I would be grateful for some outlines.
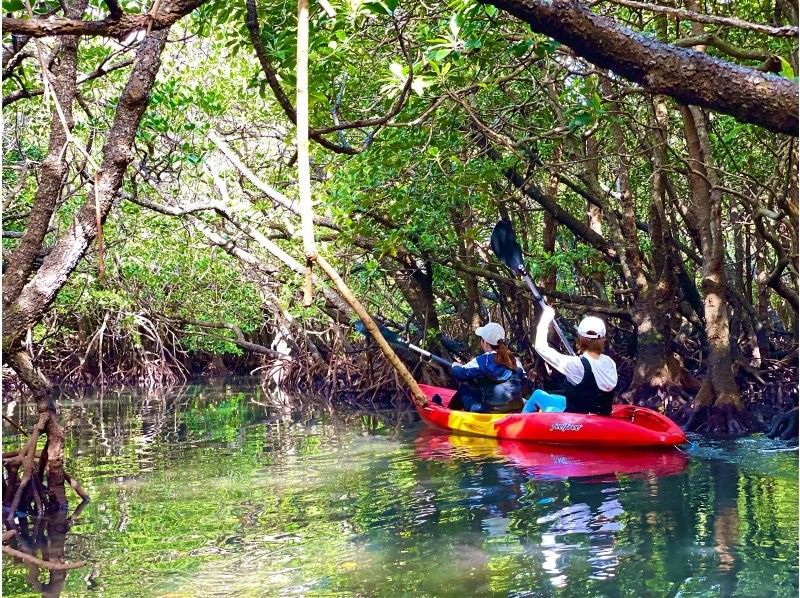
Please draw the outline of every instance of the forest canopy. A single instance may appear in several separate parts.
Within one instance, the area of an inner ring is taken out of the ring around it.
[[[506,322],[530,368],[538,367],[529,341],[539,310],[488,249],[488,236],[499,217],[513,221],[532,274],[567,322],[589,311],[608,319],[617,356],[627,367],[631,401],[673,401],[690,409],[716,407],[723,420],[697,423],[735,432],[755,425],[740,414],[753,396],[790,408],[794,395],[775,397],[772,382],[796,371],[798,311],[797,234],[797,7],[789,1],[648,3],[630,0],[450,2],[334,1],[310,4],[309,116],[316,236],[319,248],[373,313],[408,330],[426,346],[446,352],[449,337],[471,342],[470,330],[489,317]],[[5,0],[3,23],[3,358],[30,387],[44,395],[52,379],[70,382],[151,380],[164,383],[190,374],[193,356],[218,370],[286,362],[320,365],[353,354],[347,325],[355,316],[319,273],[314,304],[303,305],[304,258],[299,219],[296,128],[297,5],[285,2],[162,0],[154,3],[72,0],[63,3]]]

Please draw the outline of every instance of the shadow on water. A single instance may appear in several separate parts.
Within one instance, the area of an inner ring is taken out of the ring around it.
[[[62,397],[61,405],[67,436],[68,466],[93,498],[81,511],[48,520],[18,520],[20,536],[37,555],[70,562],[88,561],[84,568],[47,574],[4,556],[3,595],[61,595],[303,596],[797,596],[797,453],[758,437],[731,443],[699,443],[686,452],[623,452],[547,447],[437,433],[420,426],[413,411],[333,413],[328,404],[302,400],[295,409],[284,408],[288,400],[265,397],[255,383],[222,381],[158,393],[136,392]],[[17,404],[11,417],[26,426],[35,414]],[[5,451],[16,448],[20,441],[9,428],[3,439]]]

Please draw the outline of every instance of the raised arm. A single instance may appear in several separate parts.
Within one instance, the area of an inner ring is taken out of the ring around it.
[[[550,326],[555,316],[555,312],[551,306],[545,305],[537,327],[534,347],[537,353],[552,367],[561,373],[566,374],[565,369],[568,363],[575,360],[571,356],[562,354],[548,345],[547,336]]]

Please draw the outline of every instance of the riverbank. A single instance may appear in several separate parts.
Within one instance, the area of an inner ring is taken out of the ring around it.
[[[102,376],[102,368],[87,369],[81,377],[64,376],[64,368],[45,370],[45,374],[65,388],[85,391],[96,386],[113,389],[137,384],[152,388],[168,388],[173,385],[225,376],[242,377],[257,374],[259,383],[265,389],[319,397],[333,407],[386,409],[408,404],[408,391],[399,381],[391,367],[374,348],[363,344],[352,344],[349,352],[318,355],[306,353],[289,361],[261,357],[197,354],[186,358],[187,367],[170,366],[158,377],[133,378]],[[796,440],[798,436],[797,414],[798,402],[798,368],[777,362],[765,362],[761,370],[740,368],[736,378],[749,419],[754,423],[753,429],[784,440]],[[687,392],[682,394],[654,395],[641,398],[638,404],[663,412],[680,425],[686,425],[694,411],[693,395]],[[408,365],[418,380],[440,386],[453,386],[453,382],[444,370],[406,356]],[[633,377],[633,361],[623,356],[617,356],[620,383],[616,401],[622,402]],[[21,392],[16,377],[10,369],[3,368],[4,401],[19,396]],[[690,373],[701,381],[704,371],[698,370]],[[105,372],[120,371],[107,366]]]

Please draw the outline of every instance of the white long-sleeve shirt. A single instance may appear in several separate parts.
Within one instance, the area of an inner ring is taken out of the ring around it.
[[[547,338],[548,330],[553,318],[552,314],[544,312],[537,327],[535,342],[535,350],[550,366],[562,373],[571,384],[576,385],[583,381],[584,369],[580,356],[564,355],[548,345]],[[616,387],[618,379],[615,361],[604,354],[597,359],[587,355],[582,355],[589,360],[596,383],[601,391],[611,391]]]

